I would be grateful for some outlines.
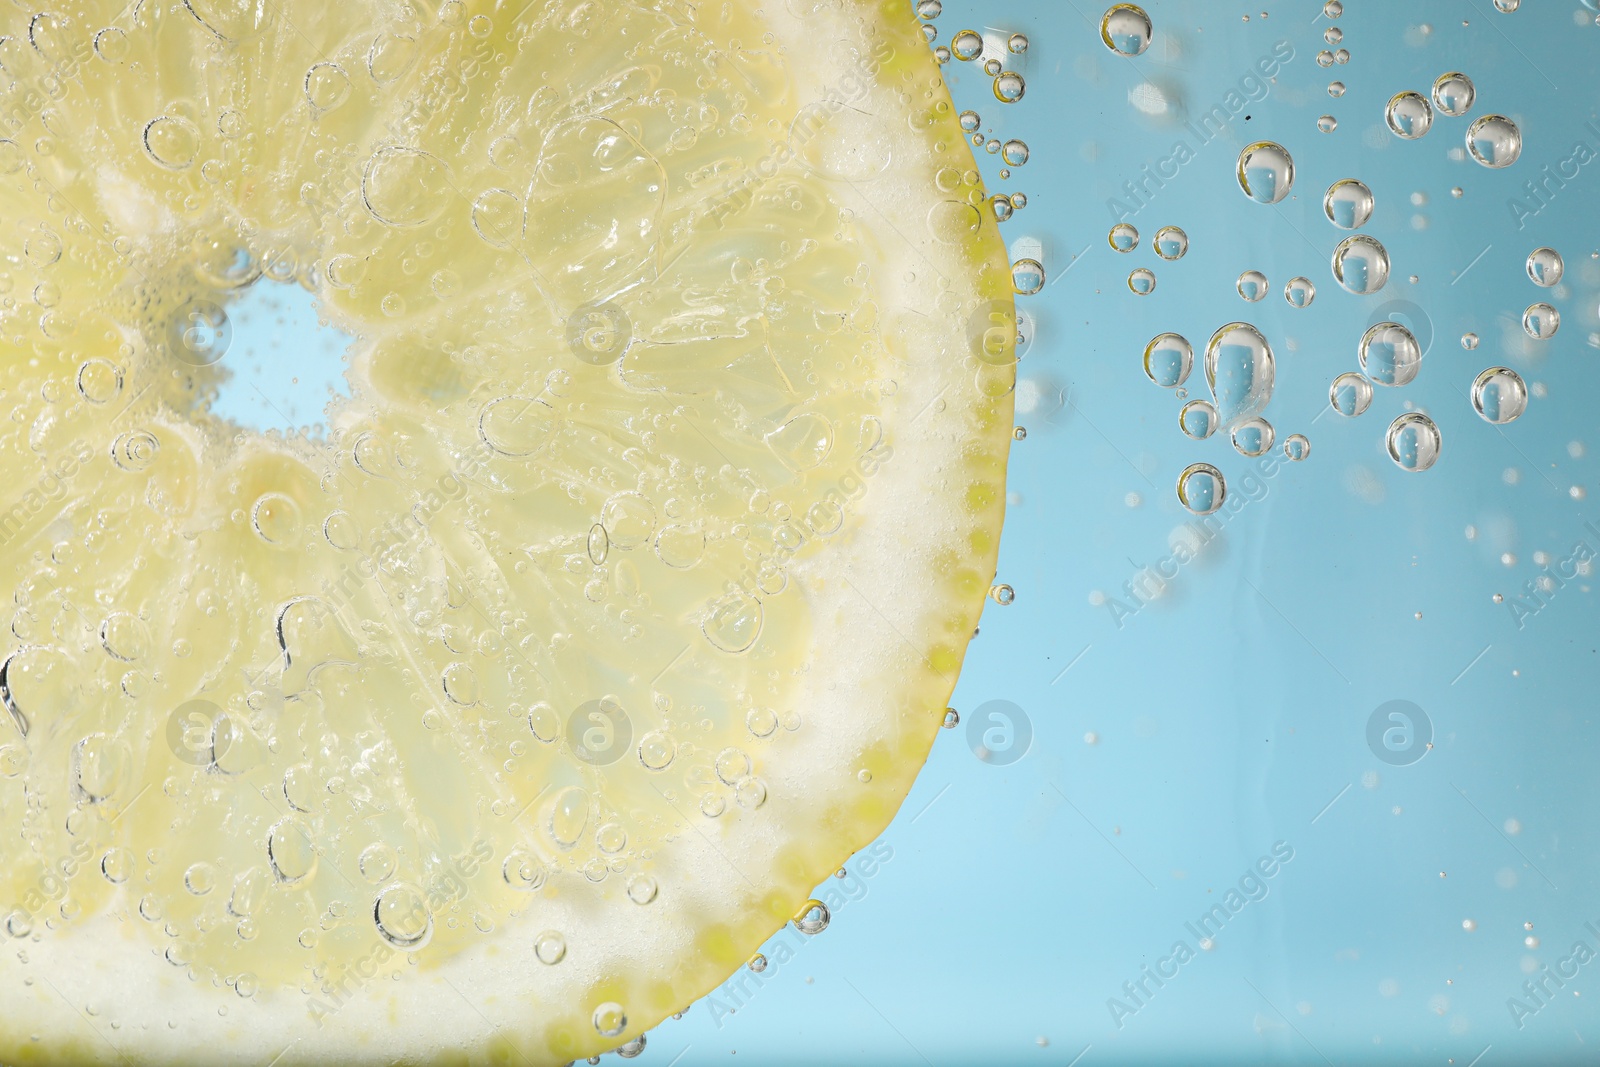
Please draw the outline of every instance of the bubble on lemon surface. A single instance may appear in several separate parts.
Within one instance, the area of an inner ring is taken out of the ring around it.
[[[1259,417],[1254,417],[1244,420],[1234,427],[1231,436],[1234,449],[1245,457],[1257,457],[1263,455],[1270,450],[1275,442],[1275,431],[1269,422]]]
[[[1148,295],[1156,289],[1157,278],[1154,272],[1147,268],[1138,268],[1130,272],[1127,281],[1128,288],[1137,295]]]
[[[534,953],[538,961],[550,967],[560,963],[565,959],[567,951],[566,939],[561,933],[554,931],[544,931],[534,940]]]
[[[1285,284],[1284,295],[1286,302],[1296,308],[1304,308],[1310,306],[1315,299],[1316,289],[1310,279],[1303,276],[1299,276],[1291,279]]]
[[[1404,139],[1418,139],[1425,135],[1431,127],[1433,119],[1433,110],[1426,97],[1414,91],[1403,91],[1392,96],[1385,108],[1385,122],[1395,135]]]
[[[813,936],[822,932],[827,928],[831,920],[830,910],[825,903],[814,898],[804,903],[791,920],[796,930],[805,935]]]
[[[1140,238],[1139,231],[1130,223],[1119,223],[1112,226],[1108,233],[1108,242],[1115,251],[1125,253],[1135,250],[1138,246]]]
[[[1440,75],[1434,82],[1431,92],[1433,103],[1441,114],[1452,117],[1460,117],[1467,114],[1475,101],[1475,86],[1471,79],[1464,73],[1453,71]]]
[[[93,358],[85,361],[79,368],[75,380],[78,391],[89,403],[104,404],[111,402],[121,393],[123,382],[122,369],[116,364],[104,358]]]
[[[1335,377],[1330,387],[1330,405],[1338,414],[1352,418],[1363,414],[1370,405],[1374,395],[1372,384],[1364,375],[1354,372],[1345,372]]]
[[[1193,351],[1190,342],[1180,334],[1167,332],[1156,336],[1145,346],[1143,362],[1145,372],[1152,382],[1164,388],[1175,388],[1182,385],[1187,379],[1192,367]]]
[[[1201,516],[1213,514],[1222,507],[1226,497],[1226,485],[1221,471],[1213,465],[1204,462],[1191,464],[1180,474],[1177,485],[1177,493],[1180,503],[1193,514]]]
[[[1259,141],[1247,146],[1240,152],[1236,169],[1236,178],[1242,191],[1254,202],[1269,205],[1279,203],[1289,195],[1293,185],[1295,170],[1292,157],[1282,145],[1269,141]]]
[[[1547,340],[1553,337],[1559,329],[1561,319],[1559,311],[1549,303],[1537,302],[1525,308],[1522,318],[1523,329],[1528,336],[1536,340]]]
[[[1552,287],[1559,283],[1564,273],[1564,261],[1559,252],[1549,247],[1541,247],[1534,250],[1528,255],[1525,266],[1528,277],[1536,284],[1542,287]]]
[[[1241,298],[1249,302],[1256,302],[1262,299],[1269,290],[1268,280],[1264,274],[1255,270],[1248,270],[1240,274],[1236,282],[1236,289]]]
[[[1183,258],[1188,249],[1188,237],[1184,230],[1176,226],[1164,226],[1157,230],[1152,244],[1157,255],[1164,260],[1173,261]]]
[[[1240,321],[1220,327],[1207,342],[1204,359],[1205,378],[1219,417],[1224,425],[1231,426],[1262,411],[1271,400],[1276,376],[1275,356],[1265,336],[1254,326]]]
[[[1217,409],[1210,401],[1202,399],[1193,399],[1184,404],[1179,413],[1179,425],[1183,432],[1192,439],[1205,440],[1214,434],[1219,424]]]
[[[1391,267],[1389,256],[1383,245],[1374,238],[1362,233],[1345,239],[1336,247],[1332,259],[1332,272],[1337,282],[1347,291],[1357,295],[1366,295],[1377,292],[1386,286]]]
[[[1341,229],[1353,230],[1361,228],[1370,218],[1375,204],[1374,197],[1369,187],[1358,179],[1342,179],[1333,183],[1326,192],[1323,201],[1324,212],[1329,221]]]
[[[1471,397],[1474,409],[1484,420],[1496,425],[1503,425],[1514,421],[1526,411],[1528,400],[1528,389],[1523,379],[1513,370],[1503,367],[1492,367],[1482,372],[1473,383]]]
[[[1442,440],[1437,426],[1428,415],[1418,412],[1408,412],[1397,417],[1388,427],[1385,437],[1386,449],[1396,465],[1409,472],[1420,472],[1428,470],[1436,463],[1442,448]]]
[[[1308,458],[1311,450],[1311,444],[1306,436],[1298,433],[1286,438],[1283,444],[1283,451],[1286,458],[1293,462],[1299,462]]]
[[[1522,135],[1515,122],[1503,115],[1489,114],[1475,119],[1466,132],[1466,147],[1473,159],[1484,166],[1495,169],[1504,168],[1516,162],[1522,152]]]
[[[1150,45],[1153,35],[1153,23],[1143,8],[1133,4],[1121,3],[1111,7],[1103,15],[1100,24],[1100,37],[1106,47],[1121,55],[1131,57],[1141,55]]]
[[[378,930],[378,936],[404,952],[413,952],[425,946],[434,932],[434,916],[427,906],[427,900],[418,888],[398,882],[381,892],[373,905],[373,922]]]
[[[1358,357],[1362,372],[1368,380],[1376,384],[1395,387],[1408,385],[1415,379],[1420,369],[1422,354],[1420,346],[1412,332],[1399,323],[1385,321],[1373,325],[1363,334],[1358,347]]]

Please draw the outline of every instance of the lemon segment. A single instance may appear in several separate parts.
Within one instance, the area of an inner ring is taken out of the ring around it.
[[[1015,320],[1005,253],[937,66],[901,0],[632,5],[536,0],[517,13],[458,1],[391,6],[186,0],[178,5],[81,3],[3,17],[0,62],[15,81],[0,109],[19,120],[0,144],[0,389],[10,408],[0,438],[11,502],[0,507],[0,578],[14,604],[0,678],[0,924],[0,1059],[18,1063],[562,1063],[622,1047],[723,981],[892,818],[928,754],[995,568],[1011,429]],[[217,417],[229,302],[261,285],[302,285],[347,336],[350,391],[315,429],[258,432]]]

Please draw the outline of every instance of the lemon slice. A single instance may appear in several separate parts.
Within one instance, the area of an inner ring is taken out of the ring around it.
[[[1010,429],[1014,321],[1004,252],[936,65],[903,1],[632,5],[554,0],[507,6],[186,0],[75,5],[4,17],[0,62],[11,79],[0,158],[5,507],[0,513],[0,567],[14,607],[0,671],[0,921],[9,940],[0,991],[0,1058],[17,1063],[557,1063],[622,1048],[726,978],[892,817],[929,750],[995,566]],[[211,409],[242,372],[227,360],[228,307],[251,286],[301,285],[354,344],[324,430],[275,432],[233,425]]]

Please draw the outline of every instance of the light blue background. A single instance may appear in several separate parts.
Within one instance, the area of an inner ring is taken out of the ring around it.
[[[1032,746],[1012,764],[975,759],[963,726],[944,735],[884,844],[892,851],[821,934],[746,988],[731,1016],[705,1001],[652,1033],[641,1063],[1108,1064],[1595,1063],[1600,1043],[1600,958],[1517,1026],[1507,1002],[1578,941],[1599,949],[1600,839],[1595,675],[1600,615],[1587,578],[1567,582],[1520,626],[1508,603],[1541,573],[1535,552],[1562,560],[1580,540],[1600,551],[1596,483],[1600,161],[1585,167],[1520,231],[1506,202],[1581,141],[1599,150],[1600,28],[1578,0],[1527,0],[1511,15],[1488,2],[1350,0],[1335,23],[1314,3],[1150,2],[1156,43],[1138,59],[1119,59],[1098,41],[1099,8],[1073,2],[945,0],[940,42],[963,28],[1028,33],[1025,99],[1001,106],[971,63],[948,68],[959,107],[978,109],[986,135],[1026,139],[1032,160],[1001,181],[998,156],[979,155],[992,190],[1026,192],[1030,204],[1003,227],[1017,252],[1036,240],[1052,282],[1022,305],[1036,323],[1022,372],[1001,580],[1017,589],[1013,606],[989,605],[953,702],[968,720],[989,700],[1013,701],[1026,717]],[[1193,443],[1177,429],[1177,401],[1142,375],[1141,349],[1156,332],[1178,330],[1197,348],[1190,396],[1206,395],[1198,356],[1212,330],[1237,318],[1262,328],[1277,353],[1278,392],[1267,414],[1279,434],[1306,433],[1313,454],[1254,482],[1223,436]],[[1108,199],[1194,134],[1129,102],[1148,80],[1189,117],[1220,103],[1280,40],[1294,48],[1274,83],[1133,216],[1142,243],[1126,256],[1107,247]],[[1472,114],[1510,114],[1525,134],[1522,160],[1504,171],[1450,158],[1471,119],[1437,116],[1427,137],[1401,142],[1382,125],[1385,101],[1459,68],[1477,83]],[[1173,492],[1179,471],[1199,459],[1221,467],[1240,506],[1159,597],[1119,623],[1101,596],[1134,605],[1123,585],[1170,552],[1169,534],[1187,520]],[[1386,390],[1354,421],[1326,412],[1328,382],[1356,365],[1356,340],[1380,316],[1395,317],[1432,342],[1414,386]],[[1328,262],[1342,236],[1321,214],[1322,191],[1340,177],[1361,177],[1377,195],[1369,232],[1389,248],[1395,271],[1382,293],[1358,299],[1336,286]],[[1214,942],[1117,1026],[1107,1002],[1160,958],[1279,841],[1294,852]],[[1283,142],[1297,162],[1293,197],[1274,208],[1248,202],[1232,177],[1239,148],[1259,138]],[[1383,763],[1366,744],[1369,715],[1397,698],[1424,709],[1436,747],[1409,767]],[[1503,362],[1543,388],[1521,420],[1499,430],[1476,417],[1465,396],[1478,371]],[[1430,473],[1402,473],[1383,452],[1383,429],[1409,405],[1429,411],[1444,435],[1443,457]],[[1566,256],[1564,286],[1541,291],[1523,273],[1527,252],[1547,243]],[[1521,310],[1539,298],[1556,303],[1564,322],[1551,342],[1522,341]],[[1167,264],[1150,251],[1155,229],[1169,223],[1188,231],[1189,255]],[[1243,269],[1266,272],[1272,295],[1248,305],[1233,290]],[[1294,274],[1317,283],[1310,309],[1290,309],[1280,292]],[[1156,293],[1135,297],[1124,282],[1135,266],[1157,271]],[[1348,65],[1318,66],[1321,48],[1349,48]]]

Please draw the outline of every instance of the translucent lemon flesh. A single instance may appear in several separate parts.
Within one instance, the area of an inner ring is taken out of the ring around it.
[[[721,982],[894,814],[929,750],[994,569],[1010,426],[1014,322],[1004,252],[936,67],[903,0],[629,4],[539,0],[522,7],[187,1],[61,5],[3,16],[0,166],[0,464],[0,586],[11,590],[10,641],[0,662],[0,1059],[17,1063],[562,1063],[622,1046]],[[226,310],[250,285],[304,285],[355,346],[324,433],[260,434],[210,412],[228,375]]]

